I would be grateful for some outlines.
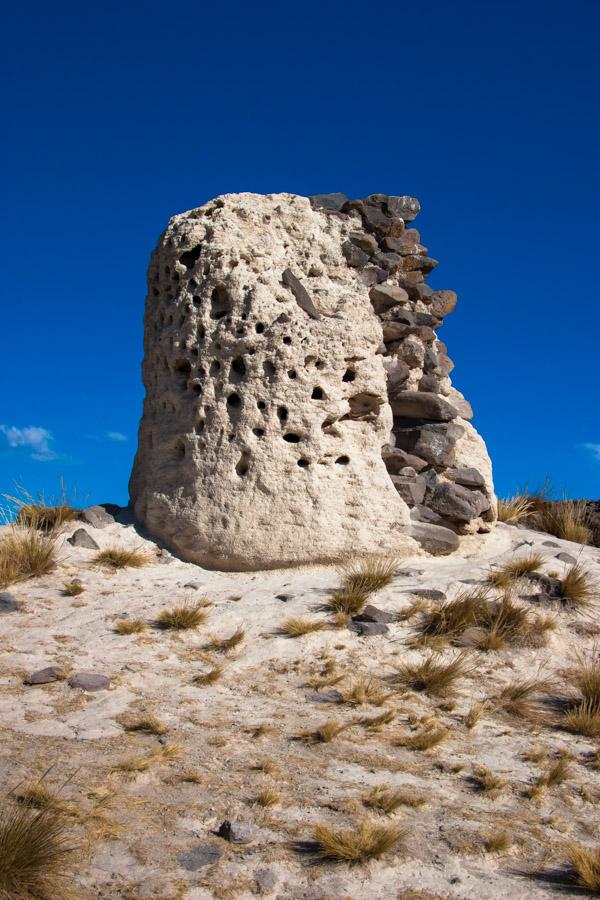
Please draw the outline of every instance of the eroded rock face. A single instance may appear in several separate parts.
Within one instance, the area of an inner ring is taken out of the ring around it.
[[[203,207],[174,217],[160,240],[149,269],[143,376],[147,392],[129,493],[140,522],[182,557],[209,567],[243,570],[336,559],[345,553],[372,553],[413,547],[423,538],[415,523],[415,507],[431,509],[437,525],[457,531],[475,530],[495,515],[490,462],[483,442],[469,423],[470,405],[450,385],[451,362],[435,331],[457,300],[451,291],[431,291],[424,279],[434,265],[415,230],[404,225],[419,212],[414,198],[375,196],[364,201],[348,201],[340,195],[309,199],[293,195],[236,194],[220,197]],[[467,484],[456,479],[455,471],[471,469]]]

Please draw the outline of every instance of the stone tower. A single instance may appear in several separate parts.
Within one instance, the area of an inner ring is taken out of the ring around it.
[[[449,552],[458,546],[458,533],[487,529],[495,514],[491,467],[483,441],[470,424],[471,407],[449,382],[451,363],[435,330],[457,302],[453,292],[431,290],[424,280],[437,262],[428,257],[415,228],[407,227],[420,209],[414,198],[373,195],[361,201],[349,201],[340,194],[309,198],[286,194],[264,196],[246,193],[221,196],[202,207],[173,217],[153,254],[148,275],[143,372],[146,395],[129,491],[138,520],[178,555],[205,566],[228,570],[247,570],[338,559],[346,553],[400,552],[422,546],[435,552]]]

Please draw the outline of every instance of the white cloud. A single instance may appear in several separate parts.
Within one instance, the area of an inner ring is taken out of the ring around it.
[[[594,443],[589,443],[589,442],[582,445],[587,449],[592,452],[595,458],[600,461],[600,444]]]
[[[51,432],[44,428],[36,426],[32,426],[21,428],[13,426],[0,425],[0,431],[5,435],[8,445],[11,449],[26,448],[32,451],[31,458],[38,461],[47,461],[55,459],[57,455],[49,446],[49,441],[53,440],[53,436]]]
[[[106,437],[110,440],[118,442],[124,442],[128,440],[127,436],[120,432],[114,431],[106,431]]]

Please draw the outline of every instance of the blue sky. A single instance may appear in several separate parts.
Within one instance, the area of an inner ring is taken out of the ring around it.
[[[441,261],[429,283],[459,292],[459,306],[441,331],[456,365],[453,380],[475,406],[475,423],[488,442],[500,495],[549,477],[570,496],[600,497],[600,423],[598,413],[598,340],[600,320],[596,271],[599,237],[598,115],[600,6],[596,0],[505,2],[432,2],[424,4],[329,2],[226,4],[143,2],[13,4],[4,14],[4,45],[0,60],[5,135],[1,145],[3,293],[0,422],[0,491],[11,491],[16,481],[52,496],[62,476],[80,500],[125,502],[143,394],[140,373],[145,272],[150,252],[170,216],[230,191],[317,193],[337,190],[358,198],[374,191],[419,196],[423,210],[417,222],[430,253]]]

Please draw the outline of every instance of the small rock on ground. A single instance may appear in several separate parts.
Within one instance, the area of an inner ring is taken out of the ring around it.
[[[99,546],[84,528],[78,528],[66,541],[73,546],[93,550],[98,550]]]
[[[186,869],[190,871],[196,871],[204,867],[215,863],[222,855],[222,851],[217,847],[210,845],[200,845],[185,853],[179,854],[177,858],[181,865]]]
[[[0,614],[14,612],[19,608],[19,604],[16,598],[9,592],[0,592]]]
[[[29,675],[24,681],[25,684],[30,685],[41,685],[54,682],[60,679],[63,674],[63,670],[58,666],[50,666],[34,672]]]
[[[80,688],[86,691],[91,691],[104,690],[110,688],[110,679],[103,675],[95,673],[88,673],[82,672],[74,674],[69,680],[69,685],[73,688]]]
[[[115,523],[115,518],[105,510],[103,506],[95,505],[82,510],[80,514],[80,519],[89,525],[96,528],[103,528]]]

